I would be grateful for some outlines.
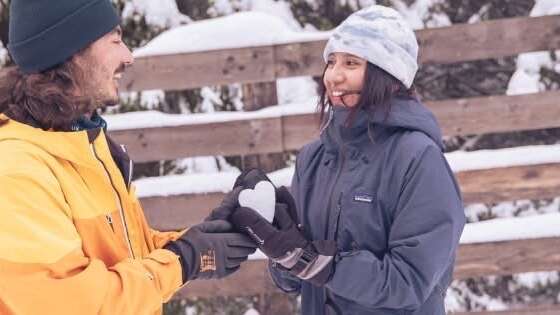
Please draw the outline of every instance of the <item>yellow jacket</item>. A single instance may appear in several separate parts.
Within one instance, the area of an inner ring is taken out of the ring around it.
[[[111,314],[160,314],[163,301],[167,301],[181,285],[181,268],[177,256],[170,251],[161,248],[166,242],[179,236],[177,232],[160,233],[149,228],[133,188],[128,185],[111,155],[107,139],[102,130],[91,142],[87,132],[49,132],[10,120],[0,127],[0,314],[34,315],[39,314]]]

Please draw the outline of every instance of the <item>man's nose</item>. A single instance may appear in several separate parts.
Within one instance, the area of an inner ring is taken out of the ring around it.
[[[123,62],[125,65],[126,66],[131,66],[134,62],[134,57],[132,53],[128,47],[126,45],[125,48],[125,54]]]

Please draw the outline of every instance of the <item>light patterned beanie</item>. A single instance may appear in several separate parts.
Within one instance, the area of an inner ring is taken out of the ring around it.
[[[353,54],[366,60],[386,71],[400,81],[408,88],[410,88],[418,68],[417,60],[418,54],[418,44],[414,33],[412,29],[398,12],[391,8],[378,5],[374,5],[353,13],[336,28],[328,41],[324,50],[323,57],[326,63],[330,54],[334,52],[341,52]]]

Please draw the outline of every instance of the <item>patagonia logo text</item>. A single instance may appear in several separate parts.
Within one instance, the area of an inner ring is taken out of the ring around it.
[[[358,194],[353,197],[353,199],[354,201],[359,202],[372,203],[374,199],[372,195],[362,194]]]

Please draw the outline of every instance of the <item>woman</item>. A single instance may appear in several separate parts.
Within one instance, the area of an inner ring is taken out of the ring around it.
[[[285,291],[302,293],[302,314],[444,315],[444,294],[451,280],[455,254],[465,221],[459,188],[444,157],[440,128],[431,112],[415,97],[412,83],[417,70],[418,45],[414,33],[399,14],[391,8],[373,6],[352,14],[334,31],[324,50],[325,68],[321,88],[320,113],[326,113],[320,138],[304,147],[298,155],[291,189],[303,231],[300,235],[278,215],[284,213],[277,208],[276,233],[259,225],[250,212],[235,211],[230,219],[234,224],[245,227],[261,244],[261,249],[273,260],[270,270],[277,285]],[[289,198],[277,192],[277,200],[289,204]],[[294,257],[289,256],[303,248],[305,253]]]

